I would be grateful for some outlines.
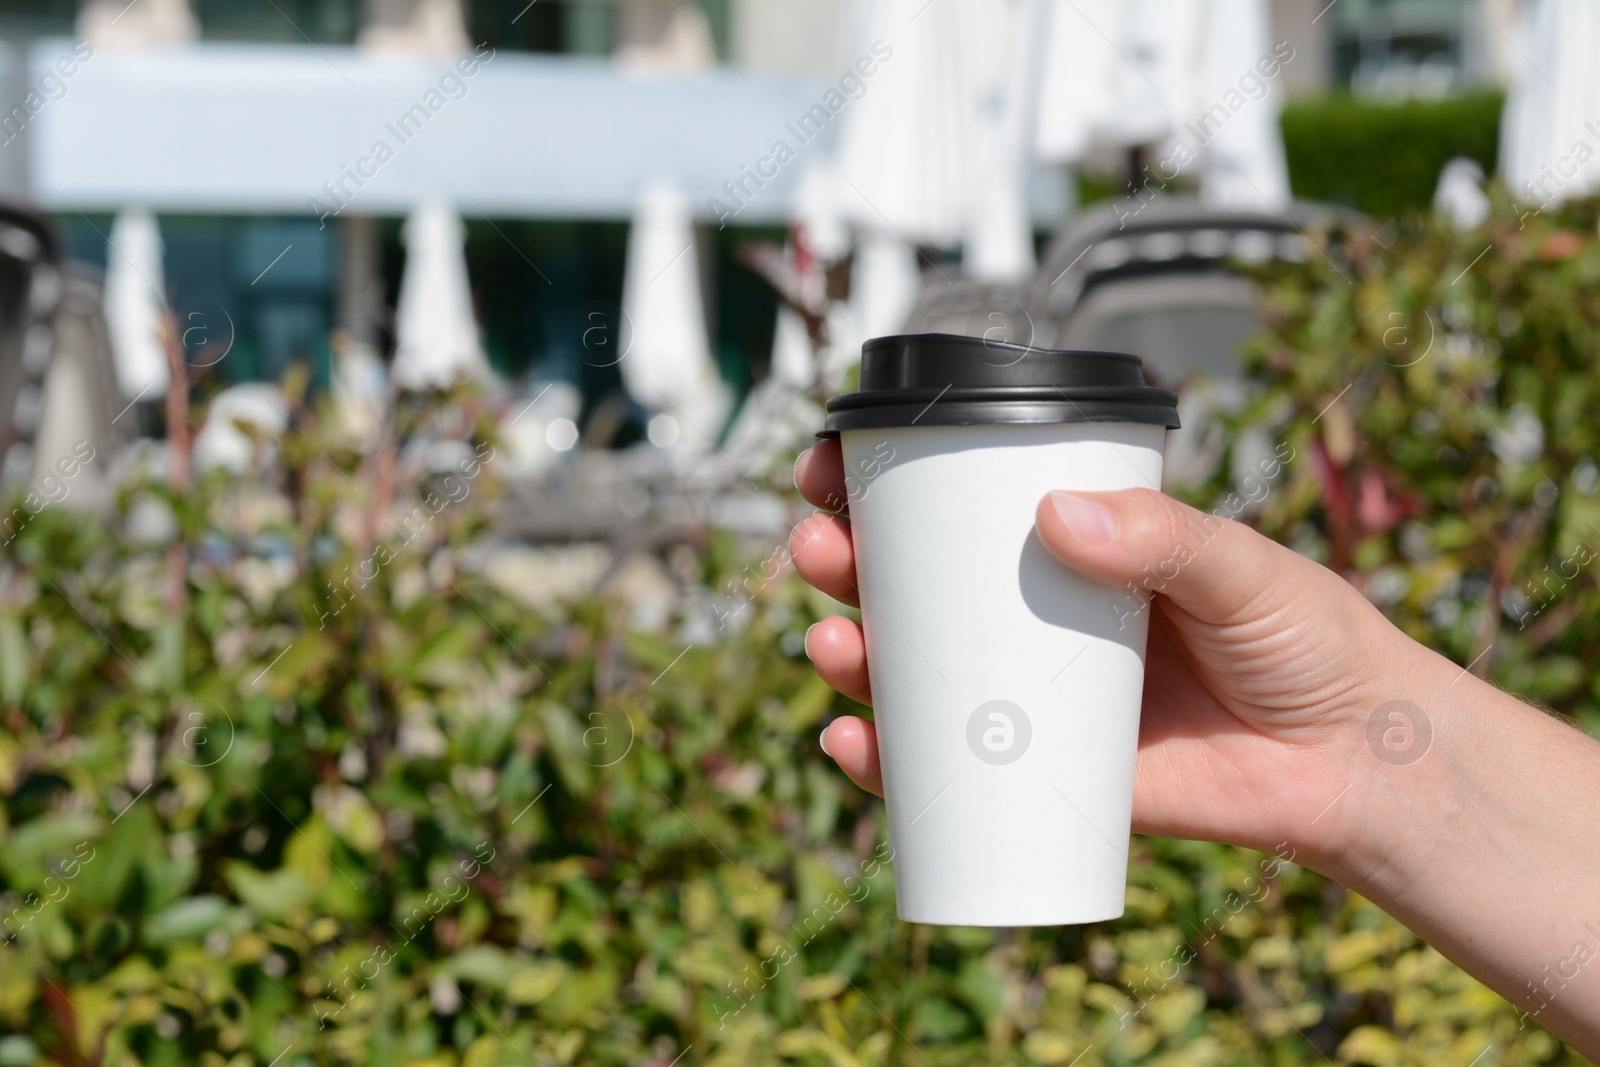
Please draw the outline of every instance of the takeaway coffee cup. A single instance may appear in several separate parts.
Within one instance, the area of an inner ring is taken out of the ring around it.
[[[1146,592],[1096,585],[1051,558],[1034,529],[1035,507],[1048,491],[1160,488],[1165,432],[1178,425],[1174,393],[1145,385],[1139,358],[1118,353],[1043,350],[950,334],[879,337],[863,346],[860,390],[829,399],[825,435],[841,438],[900,914],[907,921],[952,925],[1019,926],[1089,923],[1122,915],[1148,616]]]

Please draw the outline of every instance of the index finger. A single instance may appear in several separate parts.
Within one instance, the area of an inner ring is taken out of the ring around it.
[[[822,440],[797,457],[794,473],[796,486],[807,501],[822,509],[837,513],[847,512],[848,497],[841,446],[837,440]]]

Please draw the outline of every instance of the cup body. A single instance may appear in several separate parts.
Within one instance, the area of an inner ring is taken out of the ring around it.
[[[1009,926],[1076,924],[1122,915],[1148,618],[1148,593],[1099,585],[1074,574],[1047,553],[1034,528],[1034,508],[1051,489],[1106,490],[1160,486],[1165,427],[1130,422],[913,426],[843,431],[842,444],[900,917],[908,921],[948,925]]]

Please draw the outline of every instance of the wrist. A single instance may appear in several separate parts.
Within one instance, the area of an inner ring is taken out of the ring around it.
[[[1541,831],[1539,785],[1568,760],[1593,754],[1594,743],[1564,724],[1473,675],[1437,653],[1414,645],[1380,671],[1382,699],[1372,700],[1350,720],[1345,791],[1318,822],[1330,824],[1324,834],[1308,834],[1305,863],[1393,911],[1451,881],[1464,890],[1482,872],[1485,855],[1516,856],[1522,847],[1533,848]]]
[[[1565,1039],[1593,1054],[1600,1046],[1600,986],[1576,980],[1580,964],[1600,956],[1600,890],[1590,841],[1600,814],[1600,745],[1580,731],[1472,676],[1448,661],[1418,649],[1419,657],[1396,681],[1396,687],[1425,714],[1430,734],[1425,752],[1412,762],[1397,764],[1375,756],[1353,757],[1350,787],[1335,808],[1343,813],[1326,849],[1300,860],[1343,883],[1392,915],[1437,950]]]
[[[1393,654],[1374,664],[1374,672],[1336,728],[1342,741],[1334,747],[1335,787],[1319,807],[1304,813],[1295,838],[1304,863],[1369,897],[1416,871],[1418,863],[1433,864],[1447,858],[1433,855],[1440,845],[1439,819],[1460,806],[1455,790],[1463,772],[1462,759],[1473,759],[1481,745],[1486,697],[1516,703],[1444,657],[1408,642],[1390,644]]]

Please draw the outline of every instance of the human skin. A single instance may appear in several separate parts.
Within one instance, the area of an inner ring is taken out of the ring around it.
[[[1338,575],[1240,524],[1203,515],[1158,492],[1139,489],[1100,493],[1050,493],[1037,506],[1036,525],[1041,541],[1060,562],[1088,578],[1122,589],[1181,554],[1193,557],[1153,595],[1133,809],[1136,833],[1224,842],[1288,854],[1365,896],[1592,1060],[1600,1051],[1600,742],[1489,685],[1455,663],[1407,638]],[[844,604],[858,605],[842,457],[837,442],[824,441],[800,456],[794,475],[803,496],[822,509],[795,529],[790,550],[801,577]],[[857,622],[835,615],[812,626],[805,647],[822,679],[853,699],[871,704],[864,634]],[[874,726],[847,716],[829,724],[821,739],[824,749],[861,788],[883,793]],[[1408,734],[1398,706],[1424,726]],[[1382,742],[1389,728],[1404,743],[1397,749]]]

